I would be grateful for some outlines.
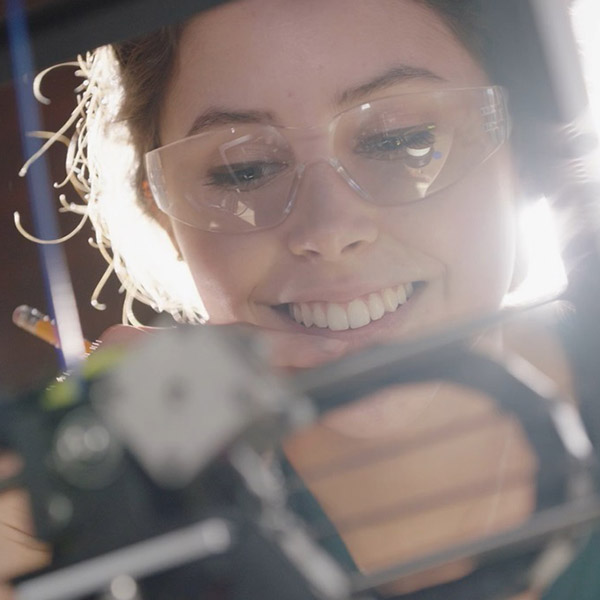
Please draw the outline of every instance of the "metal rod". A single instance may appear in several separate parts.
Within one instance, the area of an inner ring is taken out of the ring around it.
[[[600,502],[597,497],[583,501],[574,502],[555,508],[546,510],[536,515],[519,528],[483,539],[461,545],[397,566],[368,575],[355,575],[352,581],[353,593],[365,592],[406,577],[411,576],[463,560],[473,560],[479,566],[489,563],[503,556],[512,555],[517,552],[535,549],[548,541],[549,537],[572,533],[577,528],[594,524],[600,520]]]
[[[187,528],[156,537],[59,570],[36,577],[17,586],[14,600],[68,600],[80,598],[102,591],[115,578],[122,575],[128,575],[136,579],[167,570],[198,560],[226,552],[233,542],[232,525],[223,519],[212,518]]]

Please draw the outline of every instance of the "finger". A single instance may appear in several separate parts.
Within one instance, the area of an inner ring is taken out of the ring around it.
[[[346,342],[321,336],[264,329],[250,324],[239,324],[235,325],[226,325],[217,327],[234,327],[254,333],[259,333],[266,341],[266,351],[268,360],[273,367],[280,368],[311,368],[340,357],[349,346]],[[149,333],[161,331],[162,328],[145,327],[139,328],[122,325],[117,325],[105,330],[100,339],[101,347],[120,346],[129,346],[144,340]]]
[[[23,469],[23,461],[16,453],[7,451],[0,449],[0,483],[3,480],[9,479],[17,475]]]
[[[23,469],[23,461],[15,452],[0,449],[0,494],[8,490],[14,489],[21,486],[22,482],[19,476]]]
[[[48,564],[51,556],[48,546],[33,537],[33,526],[27,493],[23,490],[17,489],[0,494],[0,558],[0,582],[5,582],[15,577],[40,568]]]
[[[258,331],[266,342],[268,360],[273,367],[291,369],[311,368],[341,357],[348,348],[347,342],[322,336],[292,333],[275,330],[268,330],[250,326],[251,330]]]
[[[0,600],[14,600],[15,597],[12,591],[12,590],[9,586],[3,585],[0,582]]]
[[[104,348],[112,346],[128,346],[144,340],[148,334],[154,331],[160,330],[160,328],[146,327],[135,327],[127,325],[114,325],[103,332],[99,339],[95,342],[95,346]]]

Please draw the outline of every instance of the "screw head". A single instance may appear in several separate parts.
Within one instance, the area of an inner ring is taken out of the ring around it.
[[[48,516],[53,526],[58,529],[62,529],[70,523],[73,515],[73,505],[70,499],[64,495],[59,493],[53,493],[48,500],[46,508]]]
[[[95,412],[86,407],[74,410],[65,417],[56,429],[53,446],[52,458],[54,467],[64,480],[77,487],[85,489],[99,489],[109,484],[116,476],[123,454],[122,446]]]

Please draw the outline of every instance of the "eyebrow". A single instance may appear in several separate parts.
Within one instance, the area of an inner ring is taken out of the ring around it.
[[[367,82],[352,88],[347,89],[339,94],[336,99],[336,103],[340,105],[358,101],[371,93],[385,89],[394,85],[415,79],[422,79],[434,81],[446,81],[444,78],[427,69],[408,65],[399,65],[392,68],[382,74]]]
[[[409,80],[420,79],[435,81],[444,81],[446,80],[428,69],[406,65],[400,65],[392,68],[380,75],[367,82],[346,90],[337,95],[335,102],[338,106],[360,100],[369,94]],[[259,110],[246,110],[242,111],[226,110],[213,107],[207,109],[197,116],[187,133],[187,138],[213,126],[246,123],[275,123],[275,117],[272,112]]]
[[[197,116],[186,135],[191,136],[211,127],[218,125],[241,123],[271,123],[275,121],[273,113],[266,111],[253,110],[243,111],[237,111],[223,110],[216,108],[210,108]]]

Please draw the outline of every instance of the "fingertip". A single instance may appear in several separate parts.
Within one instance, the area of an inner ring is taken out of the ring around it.
[[[348,346],[347,342],[342,340],[329,338],[317,338],[317,342],[316,345],[320,351],[321,351],[325,354],[331,355],[333,356],[340,355],[347,350]]]
[[[18,474],[23,469],[23,460],[15,453],[0,449],[0,480],[10,478]]]
[[[343,341],[335,339],[312,336],[304,336],[301,338],[296,338],[292,344],[291,342],[284,348],[281,347],[281,343],[273,347],[273,351],[272,358],[274,366],[289,369],[304,369],[316,367],[341,357],[348,348],[348,344]]]
[[[124,346],[129,345],[144,338],[150,328],[139,328],[128,325],[115,325],[110,327],[102,333],[98,340],[95,341],[93,345],[95,348],[100,347],[117,346],[115,345]]]
[[[15,596],[13,592],[12,588],[7,585],[4,585],[0,583],[0,600],[15,600]]]

